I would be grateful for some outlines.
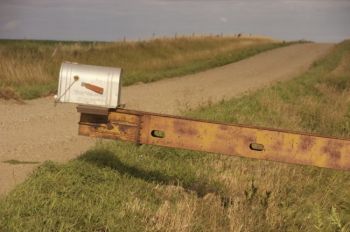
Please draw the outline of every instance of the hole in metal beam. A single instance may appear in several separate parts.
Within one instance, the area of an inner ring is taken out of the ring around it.
[[[152,130],[151,133],[152,136],[158,138],[164,138],[165,136],[165,132],[164,131],[156,130]]]
[[[249,146],[251,150],[258,151],[263,151],[264,149],[264,145],[263,144],[255,143],[251,143],[250,146]]]

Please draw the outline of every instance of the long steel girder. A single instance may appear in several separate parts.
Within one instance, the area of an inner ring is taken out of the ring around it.
[[[88,107],[78,107],[81,117],[79,124],[79,134],[86,136],[120,140],[130,141],[140,144],[148,144],[216,153],[281,162],[296,164],[309,165],[328,168],[350,170],[350,140],[327,137],[266,128],[227,124],[201,120],[196,120],[185,118],[123,109],[109,110],[102,110],[92,109]]]

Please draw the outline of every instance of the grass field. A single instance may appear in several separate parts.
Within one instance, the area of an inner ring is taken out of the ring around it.
[[[142,145],[138,146],[126,143],[110,141],[100,141],[95,148],[66,164],[45,163],[26,181],[18,186],[4,198],[0,200],[0,231],[210,231],[337,231],[341,232],[350,231],[350,176],[349,172],[231,157],[220,155]],[[340,44],[325,58],[315,63],[308,72],[292,80],[269,87],[239,98],[184,113],[188,116],[225,122],[249,124],[295,130],[300,130],[350,138],[350,40]]]
[[[44,41],[22,41],[0,40],[0,97],[7,98],[30,99],[51,94],[56,91],[60,64],[64,61],[68,61],[89,64],[122,67],[124,71],[123,78],[123,85],[129,85],[139,82],[149,82],[161,79],[188,74],[234,62],[270,49],[289,45],[290,43],[275,42],[267,39],[206,36],[201,37],[182,37],[174,39],[156,39],[148,41],[132,42],[111,42],[107,43],[101,42],[66,42]]]

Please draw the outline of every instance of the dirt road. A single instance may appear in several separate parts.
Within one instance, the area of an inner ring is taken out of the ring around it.
[[[183,110],[196,107],[209,101],[214,102],[239,95],[246,91],[262,87],[277,81],[289,79],[303,72],[317,59],[321,57],[331,50],[333,44],[299,44],[266,52],[242,61],[196,74],[177,78],[168,79],[148,84],[141,84],[122,88],[122,101],[130,109],[176,114]],[[77,128],[78,116],[74,105],[61,104],[55,107],[52,98],[44,98],[30,101],[22,105],[11,102],[0,101],[0,195],[6,193],[18,183],[24,180],[38,164],[20,164],[14,165],[2,162],[8,160],[32,161],[41,163],[46,160],[53,160],[59,162],[64,162],[76,157],[95,143],[95,139],[77,136]]]

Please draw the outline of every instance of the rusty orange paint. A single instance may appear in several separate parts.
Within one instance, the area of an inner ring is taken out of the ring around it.
[[[273,129],[219,123],[208,121],[196,120],[180,117],[120,109],[109,112],[103,123],[97,115],[95,120],[90,111],[88,118],[82,109],[81,112],[81,118],[79,130],[79,134],[88,136],[131,141],[142,144],[149,144],[175,148],[179,148],[237,156],[281,162],[296,164],[310,165],[320,167],[339,169],[346,170],[350,170],[350,140],[313,135]],[[157,136],[156,132],[160,132],[163,136]]]
[[[82,86],[94,92],[102,95],[104,91],[104,89],[103,88],[96,85],[84,82],[82,82],[81,85]]]

